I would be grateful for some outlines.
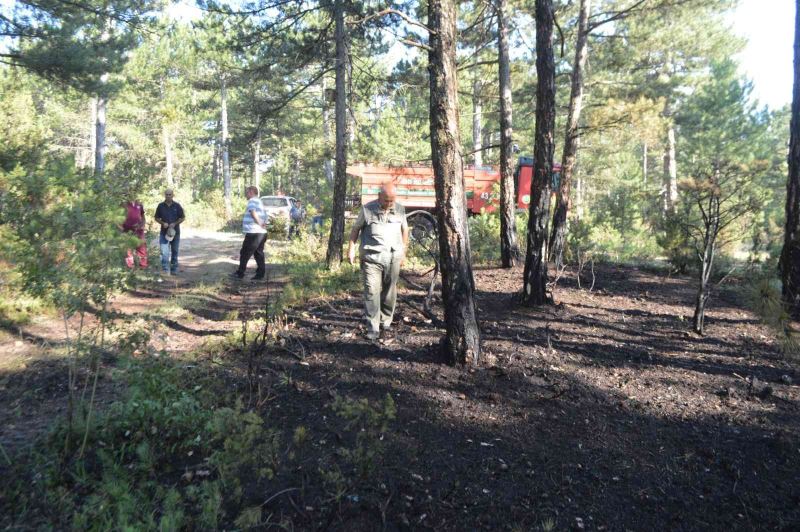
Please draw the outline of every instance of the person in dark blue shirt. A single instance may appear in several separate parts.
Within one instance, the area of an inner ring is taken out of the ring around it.
[[[178,258],[180,238],[180,225],[185,219],[184,211],[180,204],[174,201],[173,202],[174,192],[171,188],[165,191],[165,201],[160,203],[157,207],[154,218],[161,226],[159,240],[161,255],[161,263],[162,271],[165,275],[168,271],[173,275],[177,275],[178,271]]]

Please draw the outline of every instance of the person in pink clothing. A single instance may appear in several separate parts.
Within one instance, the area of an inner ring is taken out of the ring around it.
[[[140,268],[147,268],[148,264],[147,252],[145,236],[145,215],[143,205],[137,200],[127,200],[123,206],[126,210],[126,218],[122,226],[123,231],[134,234],[140,239],[140,245],[135,249],[135,254],[138,258]],[[128,249],[125,261],[128,268],[134,268],[135,263],[134,256],[134,250]]]

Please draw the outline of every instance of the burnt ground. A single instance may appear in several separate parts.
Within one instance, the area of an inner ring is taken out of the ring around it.
[[[287,342],[302,360],[279,353],[268,364],[291,372],[296,382],[296,399],[287,402],[283,422],[324,427],[323,408],[332,392],[375,399],[391,393],[399,409],[380,481],[387,501],[379,509],[355,505],[337,521],[340,529],[379,527],[383,523],[422,529],[543,529],[631,530],[762,529],[795,530],[800,527],[800,415],[797,366],[784,360],[770,333],[743,306],[732,289],[717,294],[711,302],[706,337],[688,333],[694,292],[690,280],[660,277],[634,268],[600,268],[593,292],[578,289],[573,278],[562,278],[556,291],[557,305],[540,309],[521,308],[512,302],[522,271],[482,270],[476,272],[480,318],[483,331],[484,365],[471,371],[442,365],[436,349],[440,334],[410,304],[421,308],[421,293],[405,290],[400,299],[397,325],[379,346],[351,334],[361,312],[357,292],[295,314]]]
[[[580,289],[569,273],[558,281],[555,306],[532,309],[518,306],[513,299],[522,271],[489,269],[475,271],[484,353],[482,366],[468,370],[444,365],[436,349],[442,333],[416,309],[422,307],[422,292],[407,288],[401,291],[395,325],[379,344],[366,341],[360,331],[361,304],[358,291],[308,303],[289,312],[278,342],[259,359],[265,381],[278,376],[292,385],[264,400],[269,424],[288,430],[301,425],[317,436],[312,445],[318,449],[334,446],[343,437],[328,408],[334,395],[379,400],[391,393],[398,413],[386,436],[383,464],[369,480],[353,486],[335,512],[314,512],[317,502],[292,493],[268,498],[264,512],[292,514],[298,529],[595,530],[800,529],[800,371],[784,358],[770,330],[746,310],[735,286],[716,291],[709,305],[706,337],[689,333],[694,289],[690,279],[665,277],[634,268],[609,266],[597,269],[594,290]],[[177,347],[168,353],[176,358],[203,348],[207,340],[238,327],[229,312],[250,309],[270,293],[270,287],[226,282],[187,314],[163,323],[153,342]],[[63,389],[63,374],[40,369],[7,373],[0,388],[5,442],[35,437],[30,418],[43,423]],[[52,404],[27,415],[37,396],[20,406],[19,390],[33,386]],[[129,296],[134,302],[192,288],[160,285]],[[218,353],[215,362],[235,366],[242,358]],[[12,408],[27,414],[13,418]]]

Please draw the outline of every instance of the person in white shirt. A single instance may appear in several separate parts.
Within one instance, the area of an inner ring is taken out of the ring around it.
[[[239,268],[231,275],[240,279],[244,277],[247,265],[251,257],[255,257],[257,269],[253,280],[261,280],[265,278],[265,260],[264,247],[266,239],[266,228],[267,218],[259,194],[258,188],[254,186],[248,186],[245,191],[245,195],[248,201],[243,218],[242,230],[245,236],[240,252]]]

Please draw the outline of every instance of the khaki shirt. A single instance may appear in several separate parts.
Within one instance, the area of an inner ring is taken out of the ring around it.
[[[360,252],[362,259],[370,255],[390,252],[403,253],[404,249],[402,234],[403,230],[408,230],[404,207],[396,202],[387,212],[383,210],[378,200],[374,200],[362,206],[354,227],[361,232]]]

